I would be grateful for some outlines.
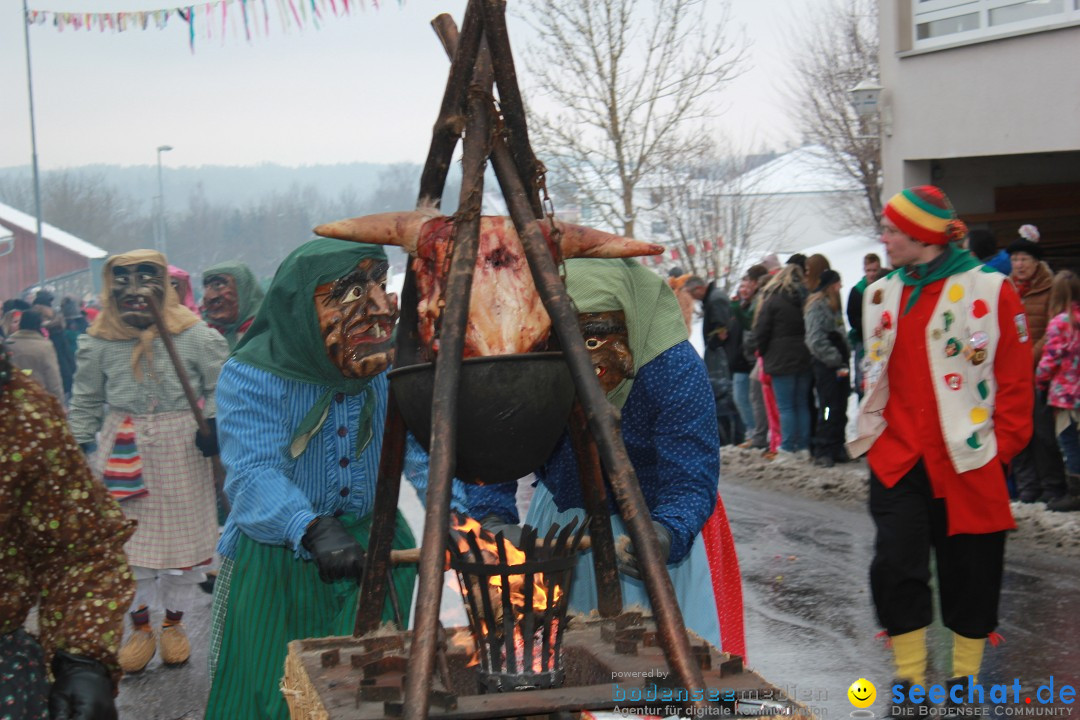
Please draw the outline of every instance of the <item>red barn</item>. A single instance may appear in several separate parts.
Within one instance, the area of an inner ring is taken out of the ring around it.
[[[71,295],[81,298],[92,292],[100,291],[100,272],[108,253],[100,248],[46,223],[42,223],[46,277],[46,285],[52,287],[58,296]],[[0,203],[0,300],[16,297],[38,285],[38,263],[36,243],[36,218],[4,204]]]

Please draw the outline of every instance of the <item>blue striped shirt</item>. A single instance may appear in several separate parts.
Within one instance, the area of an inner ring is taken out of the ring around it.
[[[357,429],[365,394],[335,396],[321,429],[310,440],[308,447],[295,461],[286,451],[301,420],[325,391],[325,386],[286,379],[231,358],[223,366],[217,388],[217,425],[222,461],[227,471],[225,490],[232,507],[217,549],[221,555],[231,558],[240,532],[263,544],[292,546],[300,559],[310,557],[299,542],[311,521],[320,516],[350,514],[363,517],[372,511],[385,422],[388,381],[385,372],[373,379],[376,406],[372,419],[372,438],[360,457],[356,457]],[[410,433],[407,440],[404,474],[425,501],[429,457]],[[464,490],[455,482],[453,508],[464,510]]]

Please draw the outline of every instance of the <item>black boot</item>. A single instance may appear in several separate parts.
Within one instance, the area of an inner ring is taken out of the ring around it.
[[[1077,511],[1080,510],[1080,475],[1070,474],[1066,475],[1067,494],[1060,498],[1052,501],[1047,504],[1047,509],[1052,511],[1065,512]]]
[[[886,717],[893,718],[916,718],[919,714],[919,705],[913,702],[910,698],[911,682],[895,680],[889,687],[889,692],[890,702],[886,710]],[[893,700],[893,691],[895,687],[902,694],[903,700],[898,703]]]
[[[969,685],[972,676],[950,677],[946,682],[947,697],[942,707],[941,718],[969,718],[979,713],[978,708],[985,708],[980,693],[975,693],[975,702],[969,702]],[[954,692],[956,696],[960,698],[960,703],[953,700],[954,688],[960,688]]]

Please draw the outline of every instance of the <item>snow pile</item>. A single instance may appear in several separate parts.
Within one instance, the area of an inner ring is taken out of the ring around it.
[[[864,459],[836,465],[832,468],[817,467],[806,461],[778,463],[763,459],[761,451],[725,446],[722,450],[721,493],[724,483],[734,483],[794,492],[814,499],[858,505],[864,508],[868,498],[869,473]],[[1024,504],[1015,501],[1011,506],[1018,530],[1010,536],[1010,541],[1018,541],[1059,552],[1068,556],[1080,557],[1080,512],[1050,512],[1043,503]]]

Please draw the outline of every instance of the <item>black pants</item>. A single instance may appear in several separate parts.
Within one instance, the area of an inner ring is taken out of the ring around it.
[[[1036,500],[1045,492],[1060,495],[1065,494],[1065,472],[1063,459],[1054,430],[1054,413],[1052,408],[1047,405],[1045,393],[1037,392],[1033,412],[1033,433],[1028,445],[1013,460],[1012,469],[1017,491],[1024,500]]]
[[[847,422],[846,408],[850,391],[848,377],[837,377],[835,368],[830,368],[813,359],[814,387],[817,397],[817,414],[812,436],[813,456],[818,457],[831,457],[836,461],[847,457],[844,449],[845,433]]]
[[[924,466],[922,460],[892,488],[886,488],[871,472],[870,489],[870,510],[877,529],[875,552],[870,571],[871,590],[879,622],[891,637],[931,625],[932,617],[929,559],[932,547],[936,555],[939,593],[943,624],[958,634],[970,638],[983,638],[996,628],[1004,557],[1005,533],[947,535],[945,500],[934,498]]]

